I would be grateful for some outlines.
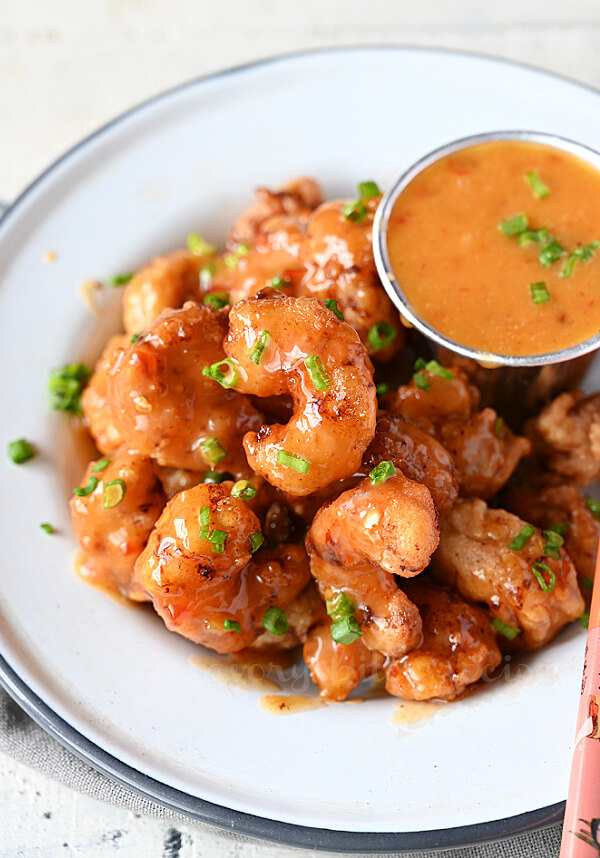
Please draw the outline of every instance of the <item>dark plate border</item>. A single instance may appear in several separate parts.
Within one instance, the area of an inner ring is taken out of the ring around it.
[[[104,775],[144,797],[191,818],[237,834],[308,849],[320,849],[333,852],[373,853],[441,850],[487,843],[538,830],[559,822],[563,819],[565,803],[561,802],[534,811],[484,823],[430,831],[389,833],[355,832],[316,828],[281,822],[237,811],[189,795],[147,776],[117,759],[86,738],[53,711],[14,671],[4,657],[0,654],[0,683],[19,705],[47,732],[78,757]],[[193,79],[164,91],[138,104],[102,126],[65,152],[35,179],[0,216],[0,229],[43,180],[74,153],[124,120],[180,91],[221,78],[236,75],[250,69],[317,54],[374,49],[397,52],[423,52],[472,57],[501,65],[516,66],[567,82],[599,95],[597,90],[567,77],[554,74],[530,65],[469,51],[413,45],[370,44],[338,46],[298,51],[251,62]]]

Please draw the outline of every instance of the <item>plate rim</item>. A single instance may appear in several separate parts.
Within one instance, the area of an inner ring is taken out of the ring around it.
[[[69,751],[103,775],[166,808],[221,829],[268,841],[309,849],[320,849],[332,852],[368,853],[426,851],[479,845],[543,829],[561,821],[564,815],[565,801],[520,814],[480,823],[435,830],[402,832],[357,832],[321,828],[279,821],[229,808],[189,794],[146,775],[112,755],[88,739],[60,716],[33,691],[0,652],[0,684],[37,724]],[[414,52],[468,58],[535,72],[549,78],[568,83],[600,97],[600,90],[568,76],[548,71],[535,65],[470,50],[414,44],[377,43],[325,46],[281,53],[250,61],[186,80],[137,103],[98,127],[65,151],[34,178],[5,209],[0,201],[0,242],[3,227],[37,187],[51,174],[78,151],[126,119],[187,89],[268,65],[324,54],[364,51]]]

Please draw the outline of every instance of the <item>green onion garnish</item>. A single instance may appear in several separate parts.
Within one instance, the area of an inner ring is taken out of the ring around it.
[[[561,522],[552,525],[547,528],[548,531],[551,531],[564,536],[568,529],[568,524],[565,522]]]
[[[380,195],[381,192],[377,184],[374,181],[370,180],[358,184],[359,200],[369,200]]]
[[[32,445],[25,439],[19,439],[9,443],[7,446],[7,454],[14,464],[22,464],[29,460],[35,456],[35,451]]]
[[[550,302],[551,298],[545,282],[536,282],[530,284],[531,297],[534,304],[540,304]]]
[[[270,279],[269,285],[276,290],[280,290],[291,285],[291,281],[289,278],[285,278],[281,276],[277,276]]]
[[[425,392],[431,392],[431,387],[426,375],[423,371],[418,371],[413,374],[413,380],[417,388],[421,389]]]
[[[343,217],[350,222],[358,223],[364,221],[368,213],[367,209],[362,200],[356,200],[347,204],[343,209]]]
[[[229,304],[229,294],[226,292],[214,292],[205,296],[203,300],[204,305],[211,306],[217,309],[221,309]]]
[[[111,458],[105,457],[96,462],[91,469],[92,473],[101,473],[107,468],[111,461]]]
[[[139,334],[137,333],[132,335],[130,340],[130,344],[134,344],[135,343],[141,338],[142,334]]]
[[[426,363],[426,367],[427,371],[436,376],[442,378],[446,380],[452,380],[454,377],[453,373],[449,370],[443,367],[435,360],[431,360]]]
[[[581,585],[587,589],[592,589],[594,584],[594,580],[592,577],[588,576],[584,576],[580,581]]]
[[[234,620],[229,619],[225,619],[224,624],[224,630],[228,631],[241,632],[241,626],[239,622]]]
[[[121,479],[117,479],[107,482],[104,487],[103,502],[103,509],[111,509],[118,505],[124,498],[126,491],[126,483]]]
[[[565,249],[558,241],[554,239],[541,250],[538,258],[540,262],[544,267],[548,267],[566,253]]]
[[[533,573],[537,580],[541,589],[545,592],[551,592],[554,588],[556,581],[553,570],[546,564],[542,562],[537,562],[533,564],[532,569]],[[546,583],[544,576],[546,573],[549,577],[549,583]]]
[[[527,172],[525,177],[537,199],[542,199],[548,196],[550,192],[548,187],[544,184],[536,172]]]
[[[345,645],[351,644],[363,635],[359,624],[357,620],[354,616],[345,616],[331,624],[330,631],[332,639],[337,643]]]
[[[210,264],[205,266],[200,270],[199,279],[201,287],[205,289],[209,288],[212,282],[213,277],[215,273],[216,268],[214,264]]]
[[[427,361],[424,358],[420,357],[415,360],[414,368],[416,371],[425,369],[427,365]]]
[[[256,342],[249,355],[250,360],[259,366],[260,364],[264,351],[271,341],[271,336],[268,331],[264,330],[260,332],[260,333]]]
[[[187,239],[187,247],[189,251],[195,255],[201,256],[215,253],[217,249],[216,246],[206,241],[202,235],[198,233],[191,233]]]
[[[92,373],[90,368],[80,363],[73,363],[51,370],[48,385],[48,389],[50,396],[50,405],[55,410],[60,410],[78,415],[82,415],[81,400],[81,394]]]
[[[210,533],[209,538],[211,545],[212,554],[222,554],[225,550],[225,544],[228,536],[228,532],[216,529]]]
[[[519,235],[528,229],[528,220],[525,214],[522,213],[514,217],[506,220],[498,224],[498,229],[506,236],[514,236]]]
[[[523,549],[526,544],[535,532],[535,527],[527,523],[517,535],[509,544],[509,548],[515,551],[519,551]]]
[[[387,382],[382,382],[376,386],[376,395],[381,396],[385,395],[389,392],[390,386]]]
[[[73,490],[73,494],[79,497],[85,497],[91,494],[97,487],[99,482],[98,478],[94,476],[90,476],[88,483],[85,487],[76,486]]]
[[[326,607],[327,613],[335,622],[345,616],[350,616],[354,614],[356,607],[353,601],[342,591],[340,591],[331,599],[326,600]]]
[[[289,631],[289,625],[285,612],[275,606],[271,606],[265,613],[263,619],[263,627],[271,633],[277,636],[281,636]]]
[[[526,230],[519,235],[519,246],[525,246],[531,243],[539,243],[542,247],[546,247],[553,240],[551,237],[547,228],[543,227],[538,230]]]
[[[370,471],[369,476],[370,481],[374,485],[382,483],[396,474],[396,469],[394,465],[391,461],[382,461]]]
[[[235,386],[238,379],[238,373],[232,360],[227,358],[209,366],[205,366],[202,370],[202,375],[209,377],[216,381],[223,387],[227,389]]]
[[[53,526],[49,523],[45,522],[40,524],[40,529],[44,531],[45,533],[50,535],[55,533],[55,530]]]
[[[572,275],[574,267],[577,262],[591,261],[595,251],[600,247],[600,240],[596,240],[587,245],[579,247],[570,253],[560,273],[561,278],[568,278]]]
[[[308,472],[311,463],[305,458],[282,449],[277,453],[277,462],[282,465],[290,468],[304,475]]]
[[[560,559],[560,549],[564,543],[564,537],[553,529],[542,530],[542,534],[545,539],[544,552],[546,555],[555,559]]]
[[[304,363],[307,369],[312,382],[317,391],[322,391],[328,388],[330,384],[329,376],[320,357],[316,355],[312,355],[304,359]]]
[[[589,621],[590,617],[589,613],[585,612],[587,613],[582,614],[579,620],[583,628],[588,629],[589,627]]]
[[[328,309],[332,311],[339,319],[344,320],[344,316],[340,309],[339,309],[337,300],[330,299],[326,299],[324,302]]]
[[[225,264],[228,268],[233,269],[237,268],[238,262],[240,258],[248,254],[250,250],[249,245],[242,243],[237,248],[234,253],[227,254],[224,260]]]
[[[249,540],[251,544],[250,554],[253,554],[261,547],[265,540],[263,535],[259,530],[249,535]]]
[[[596,519],[600,520],[600,502],[593,498],[586,498],[585,503],[586,506],[590,511]]]
[[[369,331],[367,338],[370,345],[376,351],[384,349],[391,344],[397,335],[396,329],[388,322],[382,321],[374,324]]]
[[[492,617],[491,622],[492,626],[509,640],[514,640],[519,635],[521,630],[504,621],[497,617]]]
[[[210,464],[214,465],[221,461],[227,457],[227,452],[217,438],[210,438],[200,443],[200,450]]]
[[[134,272],[127,272],[112,276],[108,280],[109,285],[115,287],[119,287],[128,283],[134,276]]]
[[[219,484],[225,480],[227,476],[226,474],[214,471],[215,470],[209,470],[204,473],[202,481],[203,484]]]
[[[504,419],[501,417],[497,417],[494,426],[494,433],[497,438],[502,438],[504,426]]]
[[[208,539],[210,534],[209,532],[210,518],[210,506],[204,506],[199,509],[198,519],[200,526],[199,534],[199,538],[204,539]]]
[[[231,490],[231,497],[247,500],[253,499],[257,494],[257,489],[247,480],[240,480],[235,482]]]

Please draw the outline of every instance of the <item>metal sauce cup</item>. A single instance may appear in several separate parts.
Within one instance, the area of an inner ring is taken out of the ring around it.
[[[387,245],[387,233],[390,216],[396,200],[417,175],[443,157],[477,144],[498,141],[522,141],[543,144],[575,155],[600,171],[600,153],[584,145],[556,135],[529,131],[498,131],[469,136],[449,143],[427,154],[405,171],[384,195],[376,212],[373,225],[373,247],[376,266],[383,286],[408,327],[413,327],[420,336],[419,348],[446,364],[452,363],[464,367],[482,392],[482,406],[492,406],[518,429],[527,417],[537,412],[547,402],[563,390],[570,389],[580,384],[600,344],[600,332],[590,339],[562,350],[529,356],[497,354],[470,347],[450,339],[417,314],[408,301],[391,268]]]

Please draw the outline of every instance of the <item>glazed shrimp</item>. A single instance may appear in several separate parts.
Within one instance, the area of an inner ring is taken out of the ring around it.
[[[284,610],[306,585],[310,577],[307,558],[302,546],[283,545],[253,554],[260,547],[262,538],[259,520],[242,499],[231,497],[232,482],[204,484],[178,494],[165,507],[136,565],[139,580],[168,629],[218,652],[234,652],[250,645],[263,630],[263,618],[268,608],[275,607]]]
[[[323,599],[331,599],[342,591],[356,607],[356,615],[362,630],[362,640],[368,649],[379,651],[385,655],[398,657],[417,645],[421,634],[421,621],[418,610],[397,585],[393,576],[411,577],[423,571],[439,542],[437,516],[429,489],[397,473],[383,482],[374,484],[367,478],[357,487],[346,492],[317,513],[307,537],[306,545],[311,561],[311,571]]]
[[[130,599],[141,601],[148,600],[134,573],[135,563],[143,549],[166,500],[150,460],[133,451],[122,448],[113,458],[90,463],[83,477],[81,485],[87,494],[73,497],[71,501],[72,526],[85,557],[81,575],[103,587],[113,589]]]
[[[375,431],[376,399],[370,360],[356,333],[319,300],[306,298],[288,298],[273,292],[241,302],[232,308],[229,317],[229,333],[223,347],[236,370],[236,391],[264,396],[290,393],[294,401],[294,414],[287,424],[263,425],[258,432],[248,432],[244,438],[244,446],[251,469],[291,495],[307,495],[336,480],[350,475],[359,467],[362,456]]]
[[[274,218],[280,216],[293,218],[300,223],[305,222],[311,211],[322,203],[322,192],[318,183],[307,177],[299,177],[284,185],[279,191],[273,191],[263,187],[256,190],[256,202],[238,218],[231,229],[228,241],[228,248],[234,250],[242,244],[251,245],[261,230],[265,231],[265,225]]]
[[[227,329],[227,312],[189,302],[181,310],[165,311],[143,337],[119,354],[108,375],[108,394],[116,427],[127,443],[164,466],[194,471],[210,469],[230,473],[237,478],[248,476],[249,470],[241,443],[244,433],[260,426],[260,416],[247,399],[234,391],[224,388],[201,373],[204,367],[224,359],[221,343]]]
[[[385,656],[374,650],[369,650],[360,638],[347,645],[336,643],[331,636],[331,621],[327,619],[310,630],[303,648],[303,656],[312,678],[319,690],[319,696],[329,700],[344,701],[360,682],[382,669],[386,661]]]
[[[108,396],[108,373],[118,355],[130,345],[130,337],[125,335],[116,335],[108,341],[96,366],[89,382],[82,394],[82,406],[85,420],[97,448],[102,454],[110,454],[116,451],[123,443],[123,439],[115,424]]]

